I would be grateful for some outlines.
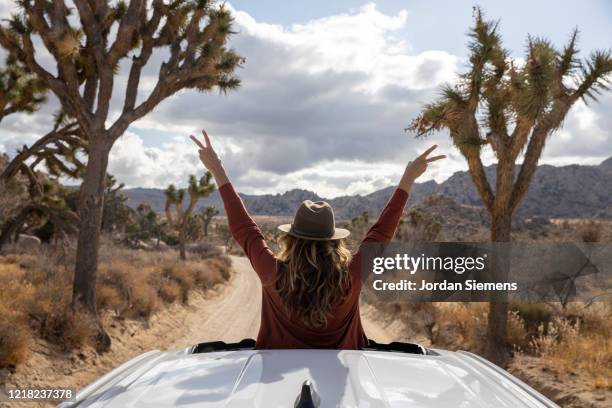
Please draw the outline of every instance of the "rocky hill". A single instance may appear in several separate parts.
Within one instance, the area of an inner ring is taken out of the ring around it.
[[[528,217],[541,216],[553,218],[574,218],[597,217],[612,218],[612,157],[595,166],[571,165],[558,167],[547,165],[539,166],[528,193],[517,210],[519,217]],[[449,197],[458,203],[473,206],[481,206],[480,199],[467,172],[457,172],[445,181],[439,184],[433,181],[415,184],[411,193],[410,204],[414,204],[433,194]],[[294,189],[281,194],[251,195],[241,194],[249,211],[258,215],[291,215],[303,200],[323,200],[313,191]],[[366,195],[342,196],[328,200],[334,208],[338,219],[349,219],[366,211],[372,214],[378,214],[388,199],[394,187],[388,187]],[[142,202],[148,202],[156,211],[163,212],[164,202],[164,192],[160,189],[133,188],[125,190],[129,205],[135,207]],[[213,205],[223,211],[223,207],[219,196],[216,191],[211,197],[200,201],[199,206]],[[495,167],[490,166],[485,169],[492,186],[495,185]]]

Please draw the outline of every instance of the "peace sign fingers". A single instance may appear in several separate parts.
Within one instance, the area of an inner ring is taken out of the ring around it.
[[[421,159],[426,160],[428,155],[439,146],[435,145],[437,144],[434,144],[420,155],[417,159]]]
[[[446,158],[446,155],[437,155],[439,156],[435,156],[426,159],[426,162],[429,163]]]
[[[199,148],[203,150],[205,149],[205,147],[195,136],[191,135],[190,136],[191,140],[194,141]]]
[[[204,128],[203,130],[202,128],[202,133],[204,137],[207,147],[213,149],[212,144],[208,135]]]

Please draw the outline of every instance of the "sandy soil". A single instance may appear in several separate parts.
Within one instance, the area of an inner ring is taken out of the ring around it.
[[[31,359],[12,374],[0,373],[0,384],[19,387],[67,387],[80,389],[111,369],[139,354],[152,349],[167,349],[188,347],[199,342],[216,340],[235,341],[245,338],[255,338],[259,327],[260,301],[261,294],[259,281],[246,258],[231,256],[235,272],[229,283],[210,290],[206,294],[196,293],[192,295],[187,306],[176,304],[153,316],[149,322],[121,321],[109,316],[103,318],[113,340],[112,351],[101,356],[89,349],[73,354],[60,353],[51,349],[43,342],[37,342]],[[559,382],[559,378],[543,371],[537,364],[537,360],[520,356],[509,370],[564,406],[571,407],[604,407],[609,402],[604,394],[580,392],[580,385],[564,384]],[[381,316],[374,308],[362,304],[362,321],[366,332],[369,337],[380,342],[398,341],[416,341],[428,346],[426,339],[405,338],[409,331],[396,320]],[[26,406],[31,407],[35,404],[4,404],[8,407]]]

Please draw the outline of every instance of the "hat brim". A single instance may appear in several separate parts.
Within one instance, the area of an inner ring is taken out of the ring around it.
[[[344,239],[350,235],[350,231],[346,229],[340,228],[335,228],[334,234],[330,237],[315,237],[298,234],[294,232],[292,228],[292,224],[283,224],[278,226],[279,230],[289,235],[293,236],[297,238],[318,241],[326,241]]]

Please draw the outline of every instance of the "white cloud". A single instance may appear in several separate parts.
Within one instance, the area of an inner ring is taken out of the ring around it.
[[[459,58],[444,51],[427,51],[417,55],[407,55],[408,45],[393,34],[406,26],[408,19],[408,12],[403,10],[394,16],[388,16],[379,11],[372,2],[360,8],[356,13],[335,15],[311,21],[305,24],[295,24],[287,29],[281,26],[262,23],[258,22],[245,12],[235,11],[237,24],[242,30],[242,34],[246,34],[283,48],[291,53],[293,57],[284,68],[300,70],[313,74],[329,71],[338,73],[355,72],[365,74],[365,82],[358,84],[357,89],[370,92],[375,92],[388,85],[402,86],[411,89],[431,88],[453,78]]]
[[[177,138],[158,147],[147,147],[139,136],[131,132],[127,133],[117,141],[112,150],[109,163],[109,172],[130,187],[164,187],[170,183],[185,185],[189,174],[203,173],[203,168],[193,154],[193,148],[186,143],[182,138]]]
[[[247,13],[235,9],[237,35],[231,38],[232,46],[247,59],[245,67],[237,71],[244,83],[240,89],[225,96],[184,91],[165,101],[154,111],[133,125],[117,143],[111,154],[109,171],[129,186],[164,187],[171,183],[183,185],[190,173],[201,174],[203,169],[187,136],[201,127],[206,127],[238,189],[248,193],[282,192],[292,188],[307,188],[327,197],[346,194],[367,193],[397,182],[406,163],[433,142],[439,144],[439,151],[450,157],[436,165],[422,178],[442,181],[456,171],[467,169],[465,161],[452,145],[446,133],[435,135],[428,140],[418,140],[402,130],[418,112],[420,106],[434,98],[441,83],[452,80],[462,68],[460,58],[443,50],[429,50],[414,54],[412,44],[401,40],[413,16],[404,10],[389,16],[370,3],[356,10],[289,26],[283,26],[257,21]],[[563,128],[548,140],[542,162],[554,164],[581,163],[595,164],[612,152],[612,95],[607,94],[599,103],[577,105],[570,113]],[[15,149],[47,132],[58,103],[53,99],[36,115],[14,115],[1,123],[0,150],[13,154]],[[154,55],[141,82],[140,100],[153,85],[164,56],[162,52]],[[128,65],[127,61],[122,64],[112,103],[113,112],[120,112]],[[487,165],[494,161],[493,152],[485,148],[483,160]]]

